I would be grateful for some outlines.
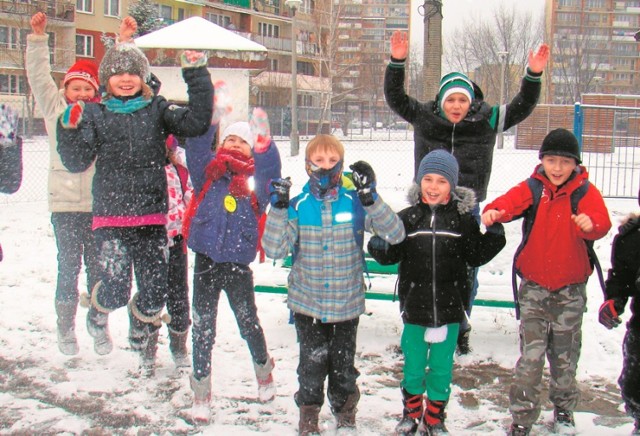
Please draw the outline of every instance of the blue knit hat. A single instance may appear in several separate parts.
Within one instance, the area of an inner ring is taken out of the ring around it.
[[[449,183],[452,191],[454,190],[458,183],[458,174],[459,168],[457,160],[452,154],[447,151],[442,149],[438,149],[430,152],[422,159],[419,166],[415,181],[419,185],[426,174],[436,174],[445,177]]]
[[[458,72],[452,72],[443,76],[440,82],[438,95],[439,97],[439,106],[442,108],[444,102],[449,95],[456,93],[461,93],[467,96],[467,97],[471,103],[475,97],[473,83],[466,75]]]

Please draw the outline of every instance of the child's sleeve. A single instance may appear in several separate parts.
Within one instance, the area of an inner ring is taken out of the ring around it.
[[[499,223],[505,223],[521,217],[522,214],[532,205],[533,201],[531,190],[525,180],[509,190],[508,192],[489,203],[484,207],[483,212],[484,213],[491,210],[505,211],[504,215],[499,219]]]
[[[623,300],[626,306],[627,299],[635,294],[636,290],[636,281],[640,267],[640,237],[638,217],[634,217],[624,225],[620,227],[620,231],[614,238],[611,255],[611,265],[605,285],[605,300],[617,298]]]
[[[57,150],[65,167],[72,172],[82,172],[88,169],[97,157],[98,143],[95,127],[96,125],[95,119],[99,109],[97,104],[87,103],[84,110],[82,119],[76,128],[63,128],[58,120],[56,132],[57,138]]]
[[[506,240],[503,226],[499,223],[494,224],[488,228],[484,235],[480,230],[479,226],[475,219],[471,215],[467,214],[462,216],[463,222],[463,236],[464,234],[463,254],[468,265],[474,267],[478,267],[485,264],[495,257],[506,245]]]
[[[265,228],[261,241],[261,243],[267,257],[274,259],[283,259],[291,252],[298,238],[298,223],[297,214],[294,208],[290,206],[289,209],[271,208],[267,216]]]
[[[366,230],[380,237],[392,245],[397,244],[404,240],[406,236],[404,226],[399,216],[378,196],[372,205],[366,208],[365,227]]]
[[[608,210],[605,204],[602,196],[595,186],[591,184],[585,195],[578,204],[577,211],[578,215],[583,213],[590,217],[593,224],[593,231],[585,233],[578,227],[577,233],[579,237],[589,240],[596,240],[602,238],[608,233],[612,226]]]
[[[62,97],[60,96],[58,88],[51,75],[50,55],[48,44],[49,34],[41,35],[29,34],[27,37],[27,44],[25,64],[25,69],[31,90],[39,108],[45,118],[53,118],[60,114],[66,106]]]
[[[188,103],[186,106],[178,106],[164,101],[163,116],[163,120],[168,132],[180,137],[194,137],[205,134],[211,125],[213,106],[213,87],[209,72],[205,66],[194,68],[182,68],[183,77],[187,85]]]
[[[367,246],[368,253],[381,265],[390,265],[398,263],[403,259],[404,248],[404,241],[399,244],[392,245],[377,235],[373,235],[370,239]]]
[[[206,133],[200,136],[191,138],[186,138],[185,144],[186,162],[187,166],[196,194],[201,190],[205,180],[205,169],[209,162],[216,156],[212,150],[212,146],[217,130],[218,125],[211,125]]]
[[[275,143],[272,139],[270,144],[266,150],[260,153],[254,151],[255,169],[255,182],[254,191],[258,200],[259,209],[262,214],[265,211],[269,202],[269,184],[271,180],[281,178],[281,170],[282,166],[279,152]]]

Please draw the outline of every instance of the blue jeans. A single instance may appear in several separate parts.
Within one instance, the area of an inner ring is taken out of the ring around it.
[[[466,312],[467,316],[464,318],[460,324],[460,332],[464,332],[470,328],[467,318],[470,318],[473,305],[475,300],[477,296],[479,283],[478,282],[478,276],[479,268],[475,267],[468,267],[469,272],[468,275],[470,282],[470,291],[468,305]],[[471,213],[474,218],[475,218],[477,223],[480,224],[480,207],[478,203],[474,208]]]
[[[79,297],[78,282],[82,261],[84,261],[87,278],[87,286],[89,294],[97,282],[99,268],[96,243],[92,229],[92,214],[88,212],[52,212],[51,217],[58,253],[58,271],[55,300],[67,303],[78,302]]]

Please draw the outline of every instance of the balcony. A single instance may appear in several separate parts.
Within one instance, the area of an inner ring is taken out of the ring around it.
[[[39,0],[0,0],[0,14],[8,14],[15,18],[15,15],[22,15],[30,17],[37,12],[44,12],[48,18],[72,23],[74,22],[75,8],[75,4],[69,1]]]

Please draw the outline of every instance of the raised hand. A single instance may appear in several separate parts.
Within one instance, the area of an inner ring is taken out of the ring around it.
[[[68,106],[67,107],[60,117],[60,123],[63,128],[68,129],[75,129],[78,125],[82,119],[82,115],[84,110],[85,104],[82,100],[78,100],[78,101]]]
[[[218,124],[221,120],[224,117],[233,111],[232,102],[228,87],[225,81],[219,80],[214,83],[214,91],[212,125]]]
[[[254,138],[254,153],[262,153],[268,150],[271,140],[269,121],[267,113],[262,108],[256,107],[253,110],[250,116],[249,122]]]
[[[394,59],[403,60],[407,58],[409,50],[409,46],[407,32],[395,31],[394,32],[391,37],[391,55]]]
[[[32,16],[30,22],[32,30],[35,35],[44,35],[47,22],[47,16],[42,12],[38,12]]]
[[[359,161],[349,166],[352,172],[353,183],[363,206],[368,206],[372,205],[377,197],[376,186],[376,177],[373,169],[367,162]]]
[[[528,62],[528,68],[534,73],[539,73],[543,72],[546,66],[549,59],[550,53],[550,49],[547,44],[543,43],[538,49],[535,53],[531,50],[529,51]]]
[[[138,27],[136,20],[130,16],[126,16],[121,22],[119,29],[119,33],[118,42],[124,43],[128,43],[133,41],[133,36],[136,32]]]
[[[282,179],[284,178],[273,179],[269,185],[270,201],[271,205],[275,208],[281,209],[285,209],[289,207],[290,193],[290,189],[292,184],[289,177]]]
[[[204,52],[191,50],[185,50],[181,56],[181,66],[184,68],[189,68],[198,67],[206,65],[207,61],[207,57]]]

